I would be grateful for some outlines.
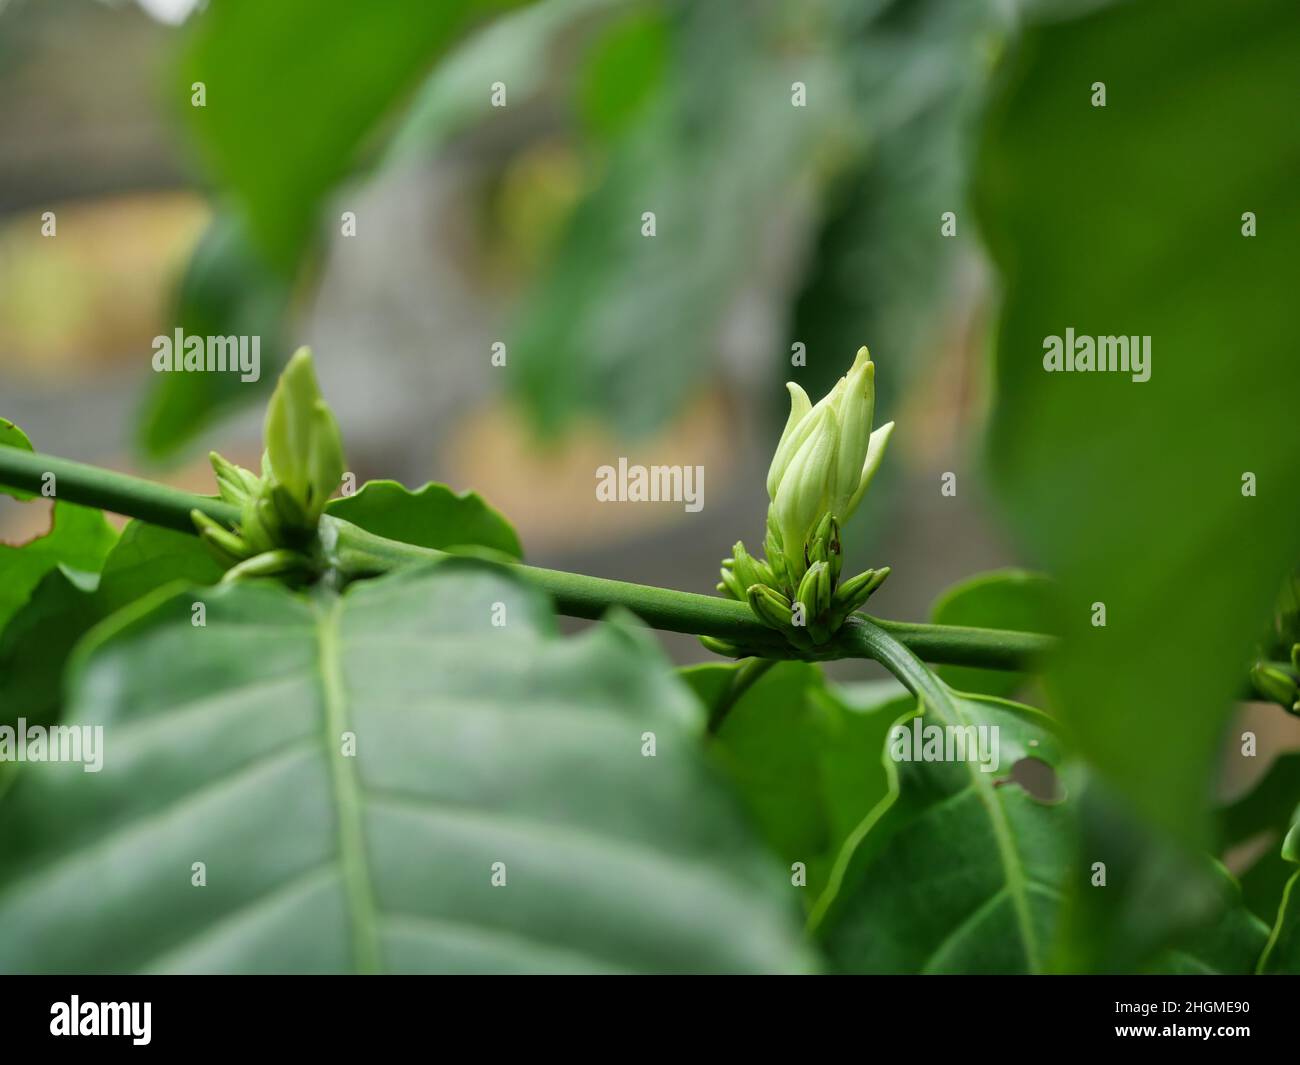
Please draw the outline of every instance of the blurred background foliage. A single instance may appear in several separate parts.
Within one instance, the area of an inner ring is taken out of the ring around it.
[[[0,273],[0,385],[38,445],[167,477],[196,488],[208,483],[199,454],[209,446],[255,461],[257,411],[284,352],[309,341],[346,430],[354,473],[477,488],[513,517],[533,560],[658,583],[711,588],[717,561],[737,536],[762,528],[764,458],[784,416],[784,379],[819,392],[867,340],[879,362],[880,417],[894,417],[913,398],[876,499],[849,531],[856,553],[896,565],[880,609],[918,617],[953,578],[1014,559],[987,513],[971,448],[983,409],[982,346],[988,284],[964,201],[976,121],[993,65],[1022,21],[1087,5],[922,0],[747,3],[743,19],[728,5],[598,0],[422,5],[417,18],[382,10],[360,19],[347,3],[266,6],[234,0],[194,14],[182,0],[145,3],[9,2],[0,83],[16,105],[0,130]],[[705,464],[709,506],[693,520],[674,506],[596,507],[589,471],[621,454],[636,462]],[[215,375],[154,375],[147,369],[150,338],[175,329],[263,337],[263,379],[252,387]],[[930,488],[943,470],[963,478],[960,497],[936,503]],[[134,60],[126,67],[82,59],[91,42]],[[60,240],[41,239],[37,222],[43,209],[57,209]],[[957,212],[957,236],[940,236],[940,214]],[[640,236],[644,211],[656,213],[656,237]],[[506,344],[508,366],[491,366],[493,343]],[[356,236],[342,235],[343,212],[356,214]],[[791,106],[796,81],[804,87],[806,107]],[[491,106],[499,82],[508,106]],[[207,106],[191,106],[200,81]]]
[[[1123,967],[1173,941],[1205,913],[1218,880],[1169,841],[1212,842],[1243,881],[1242,906],[1266,921],[1292,868],[1277,852],[1297,803],[1296,724],[1272,707],[1232,702],[1282,572],[1294,561],[1300,470],[1293,414],[1298,372],[1280,288],[1299,236],[1294,201],[1295,5],[1022,0],[757,0],[741,5],[635,0],[374,4],[223,1],[196,13],[188,1],[9,0],[0,13],[0,413],[20,418],[37,447],[210,490],[207,447],[256,465],[262,392],[295,345],[311,342],[356,475],[475,489],[513,520],[531,562],[651,583],[706,590],[731,542],[762,529],[765,465],[782,419],[786,378],[822,393],[865,341],[878,361],[879,418],[899,421],[890,461],[846,539],[859,564],[895,567],[872,607],[883,616],[1064,628],[1071,646],[1041,693],[1115,790],[1088,784],[1080,862],[1107,845],[1125,870],[1116,893],[1077,900],[1066,927],[1074,966]],[[775,840],[801,846],[862,813],[839,795],[847,757],[874,729],[832,708],[832,698],[790,669],[750,697],[782,715],[738,714],[725,739],[746,790],[762,797],[775,778],[816,777],[820,791],[760,810]],[[1065,330],[1157,336],[1152,382],[1042,375],[1040,338]],[[706,466],[706,509],[595,506],[592,471],[616,459]],[[149,373],[150,339],[179,327],[197,334],[259,334],[264,360],[259,388],[221,377]],[[0,501],[0,538],[19,542],[49,524],[41,505]],[[952,669],[944,679],[968,691],[1023,695],[1020,680]],[[97,596],[106,610],[140,580],[127,555]],[[32,660],[36,626],[0,647],[0,665]],[[29,573],[80,604],[75,571]],[[664,638],[679,662],[705,657],[691,640]],[[46,703],[58,681],[54,665],[30,673]],[[1259,237],[1240,238],[1240,211],[1259,214]],[[1110,606],[1106,630],[1086,623],[1094,600]],[[1235,736],[1256,734],[1260,757],[1241,758]],[[1240,496],[1241,471],[1259,473],[1259,497]],[[1093,81],[1108,82],[1108,108],[1088,104]],[[838,681],[872,673],[856,662],[831,668]],[[708,665],[692,681],[702,693],[724,675]],[[43,211],[58,215],[58,240],[39,235]],[[945,473],[956,474],[957,496],[939,495]]]

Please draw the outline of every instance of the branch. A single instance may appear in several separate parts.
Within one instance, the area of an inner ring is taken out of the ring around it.
[[[728,599],[511,563],[509,567],[550,595],[560,613],[577,618],[598,619],[614,606],[628,609],[653,628],[693,635],[712,636],[746,647],[761,657],[782,658],[805,657],[755,617],[747,604]],[[195,495],[135,477],[52,456],[0,446],[0,484],[40,493],[46,473],[55,475],[55,497],[193,534],[192,509],[232,527],[239,519],[239,508],[215,498]],[[817,659],[877,658],[883,648],[870,638],[871,629],[881,630],[920,658],[929,662],[1007,670],[1028,670],[1053,647],[1055,640],[1043,634],[891,621],[856,615],[838,637],[816,654]],[[453,556],[445,552],[389,540],[329,516],[323,520],[338,534],[336,550],[342,570],[349,576],[376,575],[410,563],[443,560]]]

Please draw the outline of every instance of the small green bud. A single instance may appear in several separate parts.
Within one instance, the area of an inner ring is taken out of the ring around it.
[[[329,497],[338,486],[345,469],[341,440],[336,422],[320,394],[309,350],[303,347],[293,355],[281,376],[268,407],[264,430],[268,465],[275,482],[285,487],[299,505],[310,525],[314,526]]]
[[[1278,667],[1258,661],[1251,669],[1251,680],[1257,692],[1265,698],[1291,709],[1300,697],[1300,690],[1297,686],[1296,678]]]
[[[745,657],[746,653],[743,649],[736,645],[713,637],[705,636],[696,637],[702,646],[713,653],[732,658]]]
[[[828,405],[809,417],[815,418],[813,429],[786,469],[772,504],[782,540],[786,547],[785,558],[788,575],[791,581],[801,578],[805,568],[804,547],[811,533],[828,509],[839,441],[839,426],[835,410]]]
[[[766,524],[767,530],[764,545],[767,562],[773,574],[773,585],[780,587],[788,587],[791,582],[785,561],[782,538],[773,511],[769,508]]]
[[[832,591],[829,564],[824,561],[817,561],[810,566],[800,583],[797,598],[804,606],[810,629],[815,620],[820,618],[829,610],[832,600]]]
[[[840,438],[835,477],[831,492],[830,512],[846,521],[853,508],[851,501],[861,497],[860,486],[870,441],[874,411],[874,365],[871,361],[868,349],[864,346],[858,350],[853,366],[844,380],[844,388],[838,399],[837,412],[840,429]]]
[[[749,554],[743,543],[738,541],[733,548],[733,571],[741,586],[747,591],[750,586],[757,584],[775,585],[775,579],[770,567]]]
[[[792,614],[790,601],[782,594],[765,585],[755,585],[748,590],[747,599],[751,608],[760,621],[778,631],[787,632],[792,626]]]
[[[201,539],[223,565],[230,566],[248,557],[250,552],[246,543],[240,536],[224,527],[201,511],[195,509],[189,514]]]
[[[887,566],[878,570],[867,570],[840,584],[833,594],[831,613],[832,629],[838,629],[845,619],[858,610],[885,581],[891,572]]]
[[[220,583],[226,584],[253,577],[307,577],[311,571],[311,564],[309,559],[297,552],[288,549],[280,548],[258,554],[239,563],[228,570],[223,576]]]
[[[255,474],[229,461],[213,450],[209,455],[209,460],[217,480],[219,497],[228,503],[241,504],[250,496],[256,495],[262,487],[262,482]]]
[[[747,587],[737,576],[733,568],[724,564],[721,572],[722,582],[718,585],[719,590],[742,602],[747,601]]]
[[[1300,821],[1293,821],[1283,841],[1281,852],[1281,857],[1288,862],[1300,864]]]
[[[829,565],[831,585],[838,581],[842,566],[842,551],[838,524],[833,515],[827,513],[817,527],[807,545],[806,560],[809,564],[817,562],[825,562]]]
[[[273,524],[276,530],[275,537],[279,546],[301,547],[310,541],[316,530],[316,521],[307,515],[302,506],[283,485],[273,484],[264,492],[262,497],[270,503],[265,509],[274,514]]]

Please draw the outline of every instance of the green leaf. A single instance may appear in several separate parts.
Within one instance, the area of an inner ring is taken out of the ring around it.
[[[894,761],[893,738],[880,757],[893,785],[891,792],[869,815],[843,853],[824,904],[814,916],[831,957],[841,969],[854,972],[1022,973],[1047,971],[1058,933],[1064,880],[1070,859],[1073,824],[1069,800],[1032,796],[1022,784],[1025,760],[1036,760],[1059,772],[1064,756],[1051,720],[1033,709],[1005,701],[953,692],[954,720],[930,709],[918,719],[921,726],[997,728],[997,768],[987,774],[976,761]],[[911,732],[916,702],[908,697],[872,710]]]
[[[1257,970],[1258,974],[1279,974],[1300,975],[1300,872],[1296,872],[1286,884],[1275,923],[1263,953],[1260,957]]]
[[[61,567],[66,568],[73,579],[81,579],[83,575],[97,573],[117,538],[117,533],[98,510],[67,503],[57,498],[57,482],[52,482],[55,494],[48,531],[20,545],[0,544],[0,634],[4,631],[11,618],[19,611],[45,575]],[[0,445],[33,451],[30,440],[14,423],[0,418]],[[34,499],[33,493],[5,489],[5,493],[21,500]]]
[[[51,513],[51,527],[48,532],[20,546],[0,544],[0,626],[4,626],[25,601],[44,575],[57,567],[88,573],[97,573],[118,535],[100,511],[56,500]]]
[[[195,81],[206,85],[206,106],[184,108],[207,163],[242,206],[255,245],[285,276],[291,275],[314,232],[319,211],[328,192],[357,166],[365,139],[451,43],[480,18],[512,6],[509,0],[454,0],[424,4],[354,4],[344,0],[297,0],[268,4],[253,0],[229,0],[208,6],[195,21],[179,74],[187,104]]]
[[[720,314],[731,302],[762,241],[763,229],[755,221],[768,218],[787,201],[790,179],[811,167],[810,144],[819,125],[790,104],[789,84],[810,69],[766,48],[763,11],[740,21],[716,5],[689,5],[677,10],[669,26],[669,60],[658,91],[638,103],[637,120],[614,139],[593,190],[576,208],[556,254],[530,294],[510,350],[512,385],[542,431],[556,433],[582,415],[594,415],[630,434],[651,432],[675,413],[713,364]],[[643,236],[643,213],[655,213],[655,236]],[[841,363],[856,347],[837,355]]]
[[[1221,974],[1226,975],[1247,975],[1253,973],[1269,935],[1269,927],[1245,907],[1240,888],[1225,868],[1214,863],[1222,894],[1222,912],[1214,921],[1208,923],[1167,951],[1145,971],[1175,975]]]
[[[789,971],[809,968],[791,888],[746,827],[739,805],[699,749],[703,716],[642,629],[623,619],[568,641],[557,637],[550,608],[534,590],[484,563],[456,560],[430,569],[410,570],[307,599],[271,583],[251,582],[139,604],[101,631],[75,663],[69,723],[104,726],[104,765],[98,774],[67,764],[25,764],[0,808],[0,967],[8,971],[322,972],[623,971]],[[200,593],[208,608],[205,628],[191,625],[191,601]],[[192,887],[195,861],[205,863],[206,887]],[[655,756],[643,756],[647,733],[654,733]]]
[[[508,69],[508,101],[511,108],[535,97],[550,84],[552,53],[560,52],[586,19],[623,5],[627,0],[552,0],[501,16],[471,36],[439,63],[416,93],[384,153],[383,166],[405,163],[412,156],[432,154],[456,133],[492,116],[491,94],[485,90]]]
[[[978,0],[964,4],[916,3],[907,7],[842,5],[831,51],[846,83],[843,119],[830,130],[835,142],[848,138],[853,151],[845,153],[827,190],[812,254],[791,308],[787,339],[807,346],[806,366],[791,368],[788,345],[780,355],[780,378],[792,377],[812,395],[823,395],[839,376],[843,356],[866,342],[883,369],[877,380],[879,410],[890,411],[911,375],[925,368],[939,344],[944,298],[952,271],[969,252],[974,230],[962,221],[972,136],[989,80],[988,50],[999,46],[1008,28],[1006,7]],[[958,214],[956,236],[941,236],[942,211]],[[816,87],[819,111],[830,79],[822,76]]]
[[[332,500],[326,508],[328,514],[350,522],[372,533],[405,543],[443,550],[463,546],[477,546],[500,552],[514,559],[522,559],[522,550],[516,533],[507,520],[474,492],[456,493],[444,485],[431,482],[414,492],[392,480],[369,481],[353,495]]]
[[[768,844],[788,870],[797,862],[805,866],[804,898],[809,909],[825,888],[830,871],[844,841],[885,793],[889,784],[879,757],[892,718],[857,711],[826,688],[819,669],[807,663],[785,662],[776,665],[733,701],[731,693],[741,666],[710,665],[687,668],[681,673],[713,715],[722,704],[728,707],[711,747],[749,809]]]
[[[667,62],[668,28],[662,11],[640,6],[629,10],[603,28],[584,56],[577,86],[577,109],[586,127],[599,139],[611,139],[627,129],[659,89]]]
[[[1300,7],[1283,0],[1244,5],[1188,0],[1171,21],[1167,5],[1130,3],[1033,31],[1022,41],[987,123],[979,185],[982,220],[1007,292],[997,339],[998,404],[991,421],[991,463],[1008,512],[1036,560],[1060,582],[1065,644],[1052,678],[1058,708],[1085,754],[1147,817],[1193,844],[1207,842],[1211,782],[1227,713],[1284,574],[1295,561],[1295,529],[1300,526],[1300,435],[1295,432],[1300,363],[1295,357],[1290,285],[1300,228],[1291,185],[1300,152],[1300,128],[1289,118],[1299,82]],[[1149,336],[1152,348],[1149,381],[1114,372],[1045,373],[1045,337],[1065,337],[1068,328],[1080,336]],[[1258,236],[1244,236],[1242,215],[1249,210],[1258,219]],[[1091,106],[1092,84],[1105,82],[1107,106]],[[1105,603],[1106,627],[1092,625],[1095,603]],[[1246,472],[1257,478],[1257,495],[1242,495]]]
[[[1113,789],[1091,772],[1075,766],[1066,785],[1076,798],[1078,832],[1068,884],[1062,934],[1054,966],[1057,971],[1113,974],[1140,971],[1186,943],[1205,953],[1206,945],[1198,945],[1223,917],[1238,890],[1224,888],[1230,878],[1202,852],[1189,849],[1134,815],[1130,806],[1116,796]]]
[[[1257,916],[1271,922],[1276,915],[1278,901],[1293,871],[1279,852],[1280,844],[1300,810],[1300,751],[1280,754],[1252,790],[1219,811],[1220,851],[1265,837],[1271,845],[1240,874],[1243,895],[1248,905]]]
[[[1274,923],[1256,970],[1260,974],[1300,974],[1300,871],[1296,871],[1285,884]],[[1293,866],[1300,863],[1300,810],[1297,810],[1281,847],[1281,858]]]
[[[1289,751],[1277,756],[1267,771],[1251,790],[1221,809],[1219,814],[1221,843],[1227,848],[1247,841],[1263,832],[1274,831],[1280,844],[1300,808],[1300,751]]]
[[[0,417],[0,446],[13,447],[28,451],[34,451],[33,447],[28,437],[15,423]],[[17,489],[4,487],[0,487],[0,492],[19,500],[27,500],[33,497],[32,493]]]
[[[1042,575],[1019,569],[1004,569],[974,576],[945,591],[932,608],[931,621],[936,624],[979,627],[1032,632],[1051,632],[1055,628],[1050,599],[1052,591],[1051,581]],[[939,675],[952,687],[969,692],[1008,697],[1024,686],[1028,675],[945,665],[939,669]]]
[[[224,572],[196,537],[138,522],[130,522],[108,554],[101,572],[88,588],[59,567],[46,574],[0,636],[0,676],[5,676],[5,698],[0,714],[0,724],[13,724],[20,716],[35,724],[47,724],[60,718],[63,669],[78,641],[99,622],[158,588],[177,581],[195,584],[215,584]]]
[[[284,324],[290,297],[290,282],[267,265],[260,253],[250,245],[246,226],[229,212],[220,213],[200,239],[178,287],[173,315],[175,325],[187,336],[257,337],[260,358],[257,380],[243,381],[241,372],[171,372],[157,374],[141,408],[137,444],[150,458],[167,457],[189,442],[222,414],[267,393],[285,357]]]

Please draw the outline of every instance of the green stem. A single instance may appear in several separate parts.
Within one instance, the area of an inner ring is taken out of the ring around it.
[[[511,563],[511,568],[549,594],[561,614],[597,620],[612,607],[625,607],[653,628],[693,635],[714,636],[774,659],[802,656],[752,614],[747,604],[733,600]],[[48,473],[54,474],[55,494],[59,499],[99,508],[184,532],[195,533],[190,511],[198,510],[231,527],[239,520],[239,508],[214,498],[199,496],[119,473],[47,455],[0,446],[0,484],[40,493]],[[1028,669],[1053,647],[1053,639],[1042,634],[878,620],[857,614],[816,657],[826,659],[894,654],[893,645],[901,645],[925,661],[1006,670]],[[446,560],[448,553],[389,540],[337,519],[327,519],[321,532],[341,571],[349,577],[380,574],[410,563]],[[887,646],[878,633],[893,638]]]
[[[183,532],[196,533],[189,513],[196,508],[218,521],[230,526],[239,520],[239,508],[218,499],[202,497],[136,477],[52,456],[0,446],[0,485],[41,493],[46,488],[48,474],[53,474],[53,497],[98,508]]]
[[[920,660],[915,652],[880,623],[858,614],[846,620],[838,638],[850,649],[856,649],[862,657],[868,657],[882,664],[917,697],[919,701],[938,713],[945,721],[956,722],[957,715],[948,690]]]

